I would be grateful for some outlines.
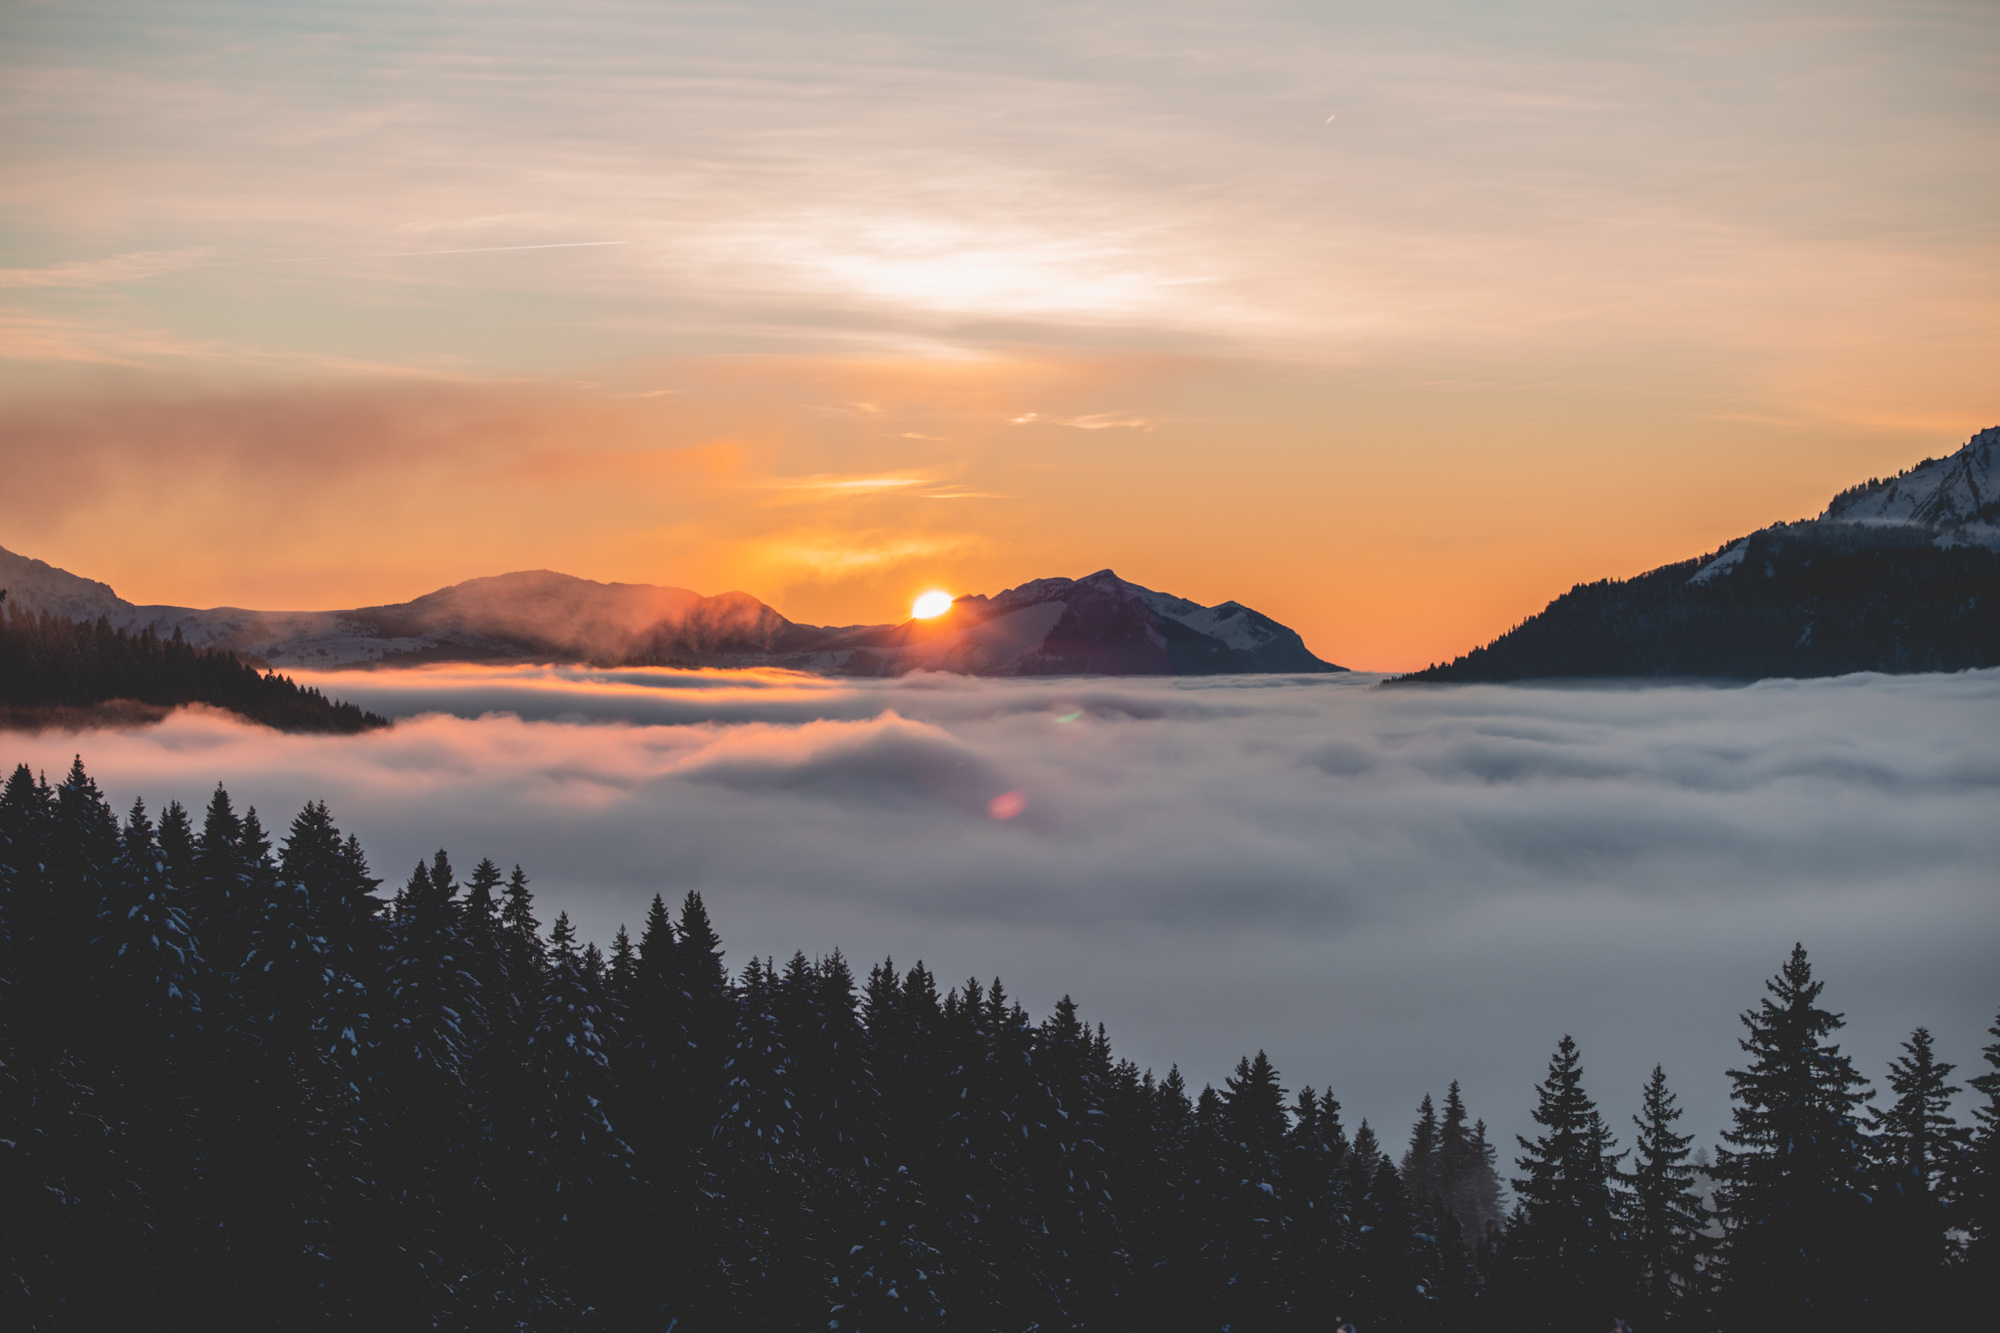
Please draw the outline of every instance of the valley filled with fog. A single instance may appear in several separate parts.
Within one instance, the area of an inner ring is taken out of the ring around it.
[[[305,801],[324,798],[391,888],[441,844],[461,866],[485,856],[526,868],[546,917],[567,909],[587,940],[638,925],[653,894],[703,893],[734,971],[754,955],[843,951],[859,971],[884,957],[927,963],[942,981],[997,975],[1037,1017],[1068,992],[1125,1057],[1217,1082],[1242,1053],[1266,1048],[1290,1087],[1323,1086],[1399,1141],[1423,1096],[1454,1078],[1501,1138],[1527,1128],[1532,1085],[1564,1032],[1581,1042],[1588,1089],[1623,1128],[1651,1065],[1663,1062],[1704,1145],[1723,1127],[1738,1024],[1795,939],[1806,943],[1862,1070],[1874,1078],[1912,1026],[1932,1028],[1942,1057],[1970,1066],[2000,1000],[1991,961],[2000,942],[2000,671],[1709,686],[1378,688],[1379,676],[984,681],[932,674],[861,682],[780,673],[444,667],[298,677],[398,722],[392,730],[338,738],[283,735],[198,707],[149,729],[10,735],[3,759],[60,775],[78,751],[115,806],[203,805],[218,780],[280,830]]]

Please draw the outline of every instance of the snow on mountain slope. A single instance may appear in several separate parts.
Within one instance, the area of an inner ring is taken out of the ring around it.
[[[1177,675],[1246,672],[1323,672],[1344,670],[1312,656],[1294,631],[1233,601],[1210,607],[1123,581],[1110,569],[1079,579],[1037,579],[998,594],[961,596],[944,616],[855,637],[856,657],[846,668],[856,674],[896,674],[919,669],[948,670],[980,675],[1141,674]]]
[[[1746,556],[1751,538],[1745,537],[1734,543],[1704,565],[1686,581],[1691,585],[1706,584],[1740,565]]]
[[[1873,479],[1836,495],[1815,522],[1848,531],[1865,542],[1868,528],[1890,529],[1904,540],[1929,532],[1936,546],[1974,545],[2000,550],[2000,426],[1975,433],[1965,445],[1948,456],[1926,460],[1890,479]],[[1698,586],[1709,584],[1741,567],[1751,539],[1745,536],[1705,562],[1686,582]]]
[[[72,619],[92,619],[105,615],[122,627],[122,617],[136,608],[121,598],[105,583],[89,580],[31,558],[0,548],[0,589],[7,589],[7,604],[34,613],[46,612]]]
[[[896,675],[919,669],[977,675],[1133,674],[1211,674],[1231,672],[1320,672],[1341,670],[1314,657],[1290,629],[1233,601],[1209,607],[1125,582],[1108,570],[1080,579],[1035,580],[992,597],[967,596],[937,620],[831,629],[795,624],[747,593],[733,592],[707,597],[682,588],[593,582],[546,570],[471,579],[399,604],[314,613],[133,605],[106,585],[0,550],[0,586],[19,610],[107,621],[119,628],[180,635],[197,646],[229,649],[280,667],[330,668],[440,661],[532,660],[694,666],[777,666],[829,674]]]
[[[1937,531],[1942,546],[1963,542],[1982,545],[2000,545],[2000,426],[1976,433],[1963,447],[1947,457],[1927,460],[1893,478],[1876,479],[1835,496],[1820,521],[1926,527]]]
[[[9,589],[9,603],[22,610],[107,622],[134,632],[149,628],[164,638],[178,632],[196,646],[228,649],[284,667],[334,668],[398,662],[542,659],[572,661],[731,665],[738,657],[806,650],[826,636],[814,628],[794,625],[753,597],[739,592],[708,597],[680,588],[625,584],[602,584],[542,570],[469,580],[400,604],[321,612],[270,612],[227,607],[206,609],[133,605],[104,585],[0,549],[0,588]]]

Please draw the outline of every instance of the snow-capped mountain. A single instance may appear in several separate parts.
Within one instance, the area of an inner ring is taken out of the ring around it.
[[[1927,460],[1887,480],[1875,479],[1837,495],[1819,521],[1921,527],[1936,532],[1938,545],[1966,543],[2000,547],[2000,426],[1976,433],[1963,447],[1946,457]]]
[[[1976,433],[1962,448],[1942,458],[1927,459],[1889,479],[1874,479],[1837,494],[1816,521],[1831,531],[1848,528],[1847,535],[1866,543],[1873,528],[1883,541],[1927,538],[1941,548],[1970,544],[2000,551],[2000,426]],[[1689,585],[1704,586],[1740,567],[1756,533],[1732,543],[1704,561],[1688,579]]]
[[[197,646],[229,649],[283,667],[344,667],[429,661],[559,660],[597,662],[667,661],[692,664],[806,648],[819,642],[820,632],[794,625],[747,593],[727,593],[711,598],[680,588],[625,584],[603,584],[542,570],[469,580],[401,604],[321,612],[278,612],[241,609],[135,605],[118,597],[109,586],[0,549],[0,587],[8,590],[8,603],[30,612],[45,611],[75,619],[106,619],[116,628],[181,636]]]
[[[1880,672],[1949,671],[2000,665],[2000,428],[1989,428],[1947,457],[1927,460],[1893,478],[1873,480],[1837,495],[1817,519],[1762,528],[1703,558],[1667,565],[1632,578],[1580,584],[1491,644],[1403,679],[1438,681],[1494,681],[1559,677],[1684,676],[1747,679]]]
[[[825,628],[796,624],[745,592],[706,596],[681,588],[590,581],[546,570],[471,579],[400,604],[316,613],[134,605],[108,586],[0,549],[0,583],[13,607],[169,636],[177,632],[196,646],[225,648],[282,667],[334,668],[426,662],[527,660],[692,666],[777,666],[835,674],[887,675],[930,669],[978,675],[1115,674],[1209,674],[1227,672],[1320,672],[1342,670],[1313,657],[1294,631],[1234,601],[1209,607],[1127,583],[1107,570],[1080,580],[1043,578],[996,595],[961,597],[943,617],[894,625]]]
[[[1107,568],[1082,579],[1050,578],[1028,582],[993,596],[971,595],[958,598],[948,612],[934,619],[839,633],[820,651],[842,656],[835,669],[847,674],[901,674],[915,669],[987,676],[1098,674],[1119,675],[1184,675],[1238,673],[1320,673],[1345,670],[1314,657],[1293,630],[1232,600],[1210,608],[1128,582]]]

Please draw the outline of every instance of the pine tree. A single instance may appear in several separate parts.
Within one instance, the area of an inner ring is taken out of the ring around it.
[[[800,1148],[801,1119],[794,1085],[797,1073],[794,1053],[786,1048],[780,1012],[780,981],[769,961],[752,956],[737,984],[738,1019],[711,1149],[719,1207],[714,1229],[720,1235],[721,1263],[728,1277],[732,1323],[794,1325],[800,1305],[829,1287],[832,1271],[815,1271],[811,1217],[804,1216],[793,1168]]]
[[[1413,1324],[1429,1293],[1426,1287],[1428,1263],[1418,1253],[1418,1243],[1411,1223],[1409,1199],[1394,1161],[1383,1149],[1365,1118],[1358,1128],[1347,1168],[1356,1222],[1351,1313],[1361,1322],[1395,1327]]]
[[[225,1071],[227,1094],[210,1107],[215,1209],[225,1221],[233,1320],[255,1320],[259,1311],[288,1307],[301,1319],[343,1316],[369,1284],[369,1254],[355,1244],[371,1220],[356,1181],[364,1172],[360,1141],[365,1113],[363,1056],[373,959],[355,956],[373,942],[355,940],[348,899],[373,887],[365,877],[356,884],[353,863],[324,803],[311,803],[294,819],[276,864],[270,864],[254,812],[244,818],[239,843],[251,884],[264,886],[239,904],[253,913],[232,988],[238,1043]]]
[[[859,1224],[858,1237],[839,1262],[834,1284],[835,1298],[826,1327],[834,1333],[897,1333],[945,1326],[945,1314],[938,1283],[942,1259],[932,1240],[938,1230],[923,1202],[922,1191],[907,1167],[897,1166],[874,1191]]]
[[[518,863],[513,869],[504,890],[501,918],[510,977],[516,985],[532,985],[530,978],[537,978],[545,961],[539,923],[534,915],[529,882]]]
[[[1288,1201],[1281,1194],[1288,1122],[1278,1073],[1262,1050],[1253,1057],[1241,1057],[1220,1094],[1220,1115],[1200,1211],[1208,1222],[1203,1247],[1203,1267],[1219,1301],[1214,1317],[1222,1323],[1246,1327],[1265,1327],[1281,1317],[1288,1303],[1284,1267],[1288,1261]]]
[[[1125,1275],[1125,1256],[1116,1238],[1116,1225],[1105,1206],[1112,1164],[1107,1138],[1111,1130],[1106,1111],[1109,1077],[1108,1050],[1081,1020],[1072,997],[1065,995],[1034,1033],[1031,1058],[1035,1091],[1026,1108],[1031,1130],[1023,1157],[1030,1191],[1047,1232],[1049,1249],[1060,1259],[1050,1290],[1065,1320],[1085,1327],[1103,1322],[1115,1308]]]
[[[1330,1093],[1320,1095],[1309,1085],[1299,1091],[1292,1113],[1286,1153],[1284,1191],[1289,1207],[1291,1237],[1290,1274],[1297,1310],[1317,1311],[1340,1307],[1348,1289],[1348,1251],[1351,1244],[1351,1208],[1340,1167],[1347,1150],[1337,1102]]]
[[[1935,1058],[1931,1033],[1920,1025],[1903,1045],[1903,1055],[1891,1063],[1887,1082],[1894,1099],[1888,1107],[1870,1114],[1868,1124],[1874,1135],[1876,1190],[1881,1265],[1897,1277],[1883,1288],[1884,1314],[1922,1322],[1943,1312],[1941,1296],[1955,1249],[1947,1197],[1953,1180],[1959,1175],[1968,1137],[1951,1116],[1950,1105],[1956,1088],[1947,1080],[1955,1066]]]
[[[1974,1106],[1974,1127],[1956,1199],[1968,1236],[1966,1298],[1988,1304],[2000,1298],[2000,1017],[1987,1031],[1995,1040],[1981,1049],[1988,1070],[1966,1081],[1983,1100]]]
[[[945,997],[940,1011],[940,1103],[945,1109],[926,1190],[943,1216],[949,1286],[943,1299],[950,1310],[985,1311],[994,1323],[1023,1327],[1055,1318],[1060,1307],[1045,1260],[1047,1234],[1021,1168],[1024,1149],[1038,1130],[1039,1096],[1032,1063],[1033,1032],[1019,1007],[1011,1004],[997,977],[990,988],[971,978]]]
[[[233,989],[231,982],[247,948],[247,932],[252,918],[250,903],[252,888],[242,849],[243,823],[235,814],[227,791],[219,783],[205,811],[202,831],[197,842],[192,880],[187,884],[189,924],[210,970],[219,980],[216,999],[224,1002]],[[218,1020],[226,1013],[226,1004],[211,1005]]]
[[[1470,1156],[1474,1166],[1472,1190],[1481,1223],[1477,1236],[1477,1254],[1486,1255],[1497,1241],[1505,1215],[1502,1186],[1498,1168],[1499,1159],[1497,1146],[1490,1141],[1483,1118],[1475,1121],[1470,1140]],[[1483,1271],[1490,1267],[1486,1258],[1480,1258],[1479,1265]]]
[[[1406,1192],[1420,1205],[1441,1196],[1440,1128],[1432,1097],[1427,1092],[1420,1103],[1418,1120],[1413,1124],[1410,1143],[1401,1162],[1401,1173]]]
[[[1693,1136],[1675,1133],[1674,1123],[1683,1115],[1660,1067],[1656,1065],[1643,1091],[1641,1113],[1633,1118],[1636,1131],[1631,1172],[1624,1178],[1629,1188],[1626,1217],[1642,1325],[1688,1326],[1704,1314],[1704,1278],[1702,1259],[1708,1247],[1705,1231],[1710,1217],[1695,1184],[1695,1168],[1688,1164]]]
[[[388,1095],[371,1139],[394,1210],[391,1235],[405,1262],[384,1278],[382,1298],[429,1302],[443,1299],[477,1222],[478,1151],[470,1088],[467,1030],[478,1023],[476,978],[471,974],[459,903],[454,900],[448,861],[441,852],[435,860],[446,875],[440,884],[432,867],[420,861],[397,897],[391,929],[393,945],[383,975],[383,1011],[375,1054]]]
[[[1515,1223],[1508,1229],[1509,1283],[1526,1327],[1575,1327],[1617,1312],[1629,1289],[1623,1278],[1613,1185],[1618,1161],[1611,1133],[1583,1087],[1579,1051],[1573,1039],[1565,1034],[1553,1055],[1532,1116],[1543,1132],[1534,1139],[1517,1138],[1523,1153],[1516,1163],[1525,1175],[1512,1181],[1520,1201]]]
[[[1731,1147],[1718,1153],[1719,1209],[1727,1226],[1724,1253],[1729,1324],[1736,1328],[1767,1328],[1849,1317],[1865,1307],[1869,1272],[1868,1144],[1857,1119],[1866,1081],[1827,1037],[1842,1026],[1842,1017],[1816,1006],[1825,983],[1814,980],[1804,947],[1796,945],[1757,1009],[1741,1016],[1749,1036],[1738,1043],[1749,1058],[1744,1068],[1731,1071],[1734,1127],[1722,1136]]]
[[[804,1103],[802,1109],[807,1146],[826,1164],[843,1170],[864,1167],[881,1158],[879,1119],[867,1037],[861,1023],[852,972],[837,949],[812,969],[809,982],[814,992],[813,1011],[819,1021],[803,1054]]]
[[[550,1248],[557,1263],[577,1277],[573,1285],[586,1303],[602,1299],[615,1269],[607,1271],[602,1258],[613,1249],[622,1249],[622,1230],[605,1225],[622,1218],[634,1185],[631,1149],[619,1136],[608,1115],[612,1077],[600,1029],[600,1008],[585,979],[568,914],[560,913],[552,927],[549,959],[528,1051],[531,1079],[526,1140],[532,1177],[530,1216],[534,1233]]]
[[[195,1058],[187,1046],[199,1036],[202,1005],[196,990],[200,961],[168,873],[167,863],[142,802],[135,802],[127,820],[99,909],[92,984],[105,1018],[104,1034],[115,1033],[122,1059],[151,1065]]]
[[[1437,1194],[1444,1211],[1457,1223],[1463,1235],[1476,1244],[1484,1229],[1476,1196],[1476,1161],[1470,1136],[1469,1115],[1457,1079],[1449,1084],[1437,1134]]]
[[[485,1048],[491,1041],[496,1012],[505,1011],[508,981],[507,954],[499,893],[503,883],[502,871],[490,858],[482,858],[467,880],[462,910],[463,930],[467,946],[466,968],[477,986],[481,1023],[467,1034],[470,1047]]]
[[[158,839],[167,862],[169,879],[180,891],[183,901],[183,915],[188,919],[190,930],[194,928],[191,886],[195,883],[199,844],[186,809],[177,801],[170,801],[163,811],[159,822]]]
[[[47,1095],[46,1132],[33,1135],[39,1189],[53,1193],[57,1207],[34,1220],[50,1230],[31,1242],[30,1270],[44,1269],[48,1289],[75,1322],[113,1325],[133,1318],[143,1306],[158,1223],[173,1212],[173,1181],[159,1178],[152,1118],[170,1098],[146,1039],[188,1014],[187,1002],[166,992],[171,958],[149,948],[127,968],[117,949],[134,942],[122,931],[132,853],[104,796],[78,759],[54,792],[43,843],[42,935],[30,975],[40,1001],[26,1017],[33,1026],[25,1061],[36,1101]],[[150,877],[164,868],[147,827],[140,856]],[[166,917],[157,877],[132,889]],[[105,1272],[102,1254],[130,1254],[133,1262]],[[127,1017],[120,1008],[127,998],[151,1004],[151,1011]]]
[[[682,1115],[682,1132],[687,1142],[708,1142],[720,1111],[725,1079],[724,1068],[735,1039],[738,1004],[725,967],[723,951],[700,894],[691,890],[685,897],[676,929],[674,955],[681,996],[680,1022],[685,1039],[685,1056],[676,1071]]]
[[[614,936],[608,967],[609,983],[612,997],[621,1010],[631,1005],[636,984],[638,969],[638,956],[626,927],[621,922]]]

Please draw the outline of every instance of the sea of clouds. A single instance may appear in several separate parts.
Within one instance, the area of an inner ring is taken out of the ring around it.
[[[943,982],[996,975],[1038,1017],[1066,992],[1139,1064],[1218,1082],[1239,1054],[1267,1048],[1290,1087],[1331,1085],[1348,1111],[1402,1135],[1422,1094],[1459,1078],[1474,1112],[1505,1134],[1522,1130],[1549,1051],[1565,1031],[1582,1043],[1588,1087],[1622,1125],[1652,1064],[1663,1062],[1705,1143],[1724,1126],[1738,1022],[1796,939],[1807,945],[1864,1071],[1876,1078],[1908,1029],[1923,1023],[1969,1074],[2000,993],[2000,672],[1708,686],[1388,688],[1373,676],[1183,680],[832,680],[781,673],[447,668],[311,676],[308,682],[400,720],[392,730],[348,739],[284,736],[193,709],[150,729],[8,736],[1,758],[58,774],[78,752],[115,802],[203,804],[218,779],[280,829],[306,800],[325,799],[390,880],[442,845],[464,871],[482,855],[528,870],[546,923],[561,909],[603,944],[620,922],[636,927],[653,893],[703,892],[736,968],[754,954],[843,951],[861,972],[885,955],[930,966]]]

